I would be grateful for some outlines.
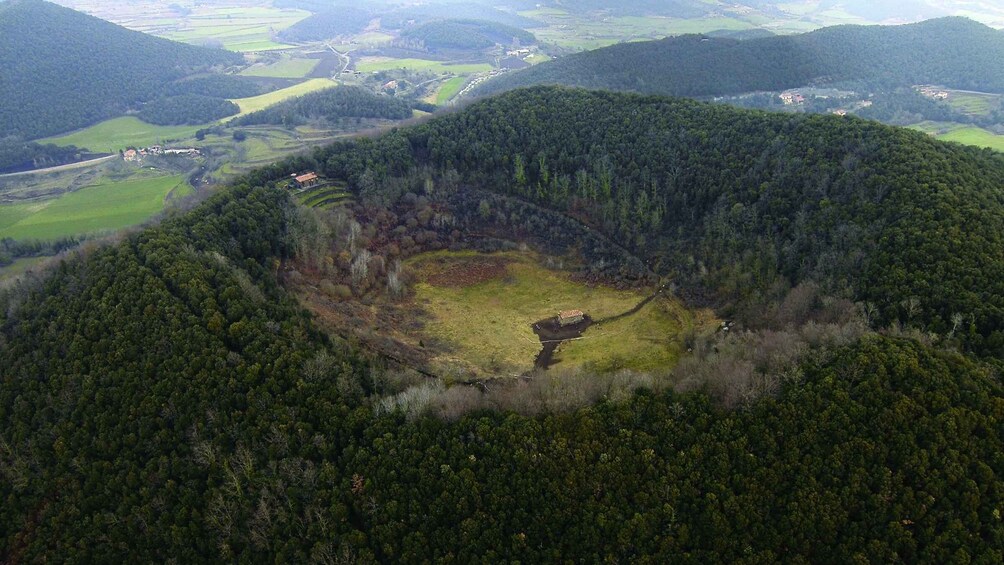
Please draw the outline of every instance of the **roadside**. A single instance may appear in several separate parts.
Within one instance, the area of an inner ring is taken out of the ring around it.
[[[4,174],[0,174],[0,178],[7,178],[21,176],[67,171],[99,164],[119,157],[117,154],[113,154],[106,156],[79,162],[62,165],[40,169]]]

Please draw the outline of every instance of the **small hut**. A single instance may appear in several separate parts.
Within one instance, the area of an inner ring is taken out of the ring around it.
[[[580,323],[584,320],[584,313],[580,310],[577,309],[573,310],[560,311],[558,315],[558,320],[559,326],[563,327]]]
[[[313,172],[309,172],[304,174],[294,177],[294,185],[298,188],[304,189],[316,186],[320,182],[318,176]]]

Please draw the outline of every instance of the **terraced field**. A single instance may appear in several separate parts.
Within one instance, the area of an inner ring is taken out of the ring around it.
[[[325,184],[297,193],[296,197],[300,204],[313,208],[327,209],[345,203],[352,198],[345,185],[337,184]]]

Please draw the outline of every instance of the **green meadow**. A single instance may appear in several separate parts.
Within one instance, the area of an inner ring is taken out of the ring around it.
[[[159,177],[106,182],[84,188],[49,200],[0,206],[0,237],[8,237],[16,239],[50,239],[83,234],[93,234],[116,230],[141,223],[163,210],[168,200],[189,194],[192,190],[182,174]]]
[[[450,79],[443,83],[435,97],[435,103],[438,105],[442,105],[446,103],[459,93],[468,80],[464,77],[456,77]]]
[[[290,87],[253,97],[233,100],[241,109],[239,116],[260,110],[288,99],[335,86],[335,83],[328,79],[314,78]],[[223,121],[228,121],[238,116],[233,116]]]
[[[993,149],[999,151],[1004,151],[1004,136],[998,135],[984,129],[976,127],[962,127],[937,136],[940,140],[957,142],[964,144]]]
[[[248,76],[278,78],[302,78],[309,74],[317,65],[320,61],[316,59],[293,58],[288,56],[283,56],[279,61],[269,64],[255,64],[240,73],[242,75]]]
[[[451,64],[437,61],[409,58],[402,59],[383,57],[362,57],[356,64],[356,69],[361,72],[372,72],[405,69],[416,71],[427,71],[437,73],[451,73],[461,75],[490,71],[493,67],[488,63],[476,64]]]
[[[124,116],[102,122],[90,127],[65,135],[43,139],[42,143],[51,143],[62,146],[73,145],[94,151],[114,153],[127,147],[143,147],[166,142],[191,138],[197,131],[206,125],[160,126],[146,123],[133,116]]]

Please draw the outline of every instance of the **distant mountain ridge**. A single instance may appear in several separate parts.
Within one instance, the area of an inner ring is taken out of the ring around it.
[[[40,0],[10,0],[0,4],[0,87],[0,136],[12,135],[32,139],[80,128],[117,115],[146,101],[156,98],[167,84],[196,72],[216,67],[240,64],[243,60],[241,55],[227,51],[187,45],[129,30],[97,18]]]
[[[796,36],[774,36],[743,41],[697,35],[682,36],[655,41],[623,44],[572,55],[487,82],[475,92],[482,95],[540,83],[696,97],[735,94],[743,92],[787,89],[806,85],[857,82],[897,86],[925,83],[942,84],[955,88],[1004,93],[1004,69],[999,62],[1004,59],[1004,33],[966,18],[950,17],[901,26],[835,26]]]

